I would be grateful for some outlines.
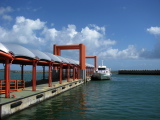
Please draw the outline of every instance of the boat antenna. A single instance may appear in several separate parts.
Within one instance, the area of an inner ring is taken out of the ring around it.
[[[103,65],[103,59],[102,61],[102,67]]]

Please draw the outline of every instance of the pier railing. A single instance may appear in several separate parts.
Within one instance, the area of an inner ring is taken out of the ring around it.
[[[24,90],[25,86],[25,81],[23,80],[10,80],[10,92],[12,92]],[[5,80],[0,80],[0,94],[5,93],[5,87],[6,85]]]

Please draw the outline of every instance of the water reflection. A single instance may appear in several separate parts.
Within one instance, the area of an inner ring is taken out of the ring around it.
[[[81,87],[84,87],[82,86],[78,86],[80,87],[73,88],[73,89],[61,94],[54,97],[55,98],[50,98],[49,100],[45,101],[42,102],[33,107],[31,107],[20,112],[15,114],[9,118],[5,119],[8,120],[13,120],[11,119],[17,120],[15,119],[22,120],[20,119],[26,120],[30,119],[31,120],[37,120],[44,119],[48,120],[61,119],[65,119],[67,120],[72,119],[78,117],[77,119],[80,119],[85,116],[83,114],[87,111],[86,102],[86,95],[84,91]]]
[[[134,119],[137,120],[160,120],[160,86],[160,76],[146,76],[140,75],[134,76],[130,75],[126,76],[127,75],[119,75],[113,74],[112,80],[108,81],[92,81],[70,90],[57,96],[25,110],[21,112],[17,113],[8,119],[9,120],[48,120],[98,120],[125,120],[123,119],[130,120]]]

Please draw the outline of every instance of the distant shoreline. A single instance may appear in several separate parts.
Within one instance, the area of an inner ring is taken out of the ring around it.
[[[22,72],[20,71],[22,70],[11,70],[11,72],[18,73]],[[32,73],[32,70],[24,70],[24,73]],[[43,73],[43,71],[39,70],[35,71],[38,73]],[[4,69],[0,69],[0,71],[4,71]],[[44,71],[47,72],[49,71]]]
[[[117,71],[111,71],[111,73],[118,73],[118,69]]]
[[[148,71],[150,73],[153,72],[152,75],[155,71],[157,75],[157,71],[159,75],[160,70],[114,70],[112,71],[111,72],[111,73],[115,73],[124,74],[138,74],[142,73],[147,74]],[[22,71],[20,70],[11,70],[11,72],[15,73],[19,73]],[[24,70],[24,73],[32,73],[32,70]],[[39,73],[43,73],[43,71],[42,70],[38,70],[35,72]],[[0,69],[0,71],[4,71],[4,69]],[[47,71],[44,72],[47,73],[48,73],[48,69]]]
[[[120,70],[119,69],[118,74],[128,74],[141,75],[160,75],[160,70]]]
[[[20,71],[22,70],[11,70],[11,72],[18,73],[22,72]],[[25,70],[24,73],[31,73],[33,71],[31,70]],[[39,73],[43,73],[43,71],[42,70],[38,70],[35,72]],[[110,71],[113,73],[118,73],[118,70],[114,70],[116,71]],[[4,69],[0,69],[0,71],[4,71]],[[44,71],[47,73],[49,71]]]

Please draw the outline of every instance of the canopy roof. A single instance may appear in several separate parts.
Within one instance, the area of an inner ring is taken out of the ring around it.
[[[9,53],[9,51],[1,42],[0,45],[0,51],[2,51],[6,53]]]
[[[50,57],[52,61],[58,62],[62,62],[62,60],[57,56],[47,52],[44,52],[46,55]]]
[[[30,50],[38,59],[46,61],[52,61],[50,57],[43,52],[39,51],[40,50],[31,49]]]
[[[22,46],[15,44],[4,44],[3,42],[4,47],[12,54],[16,57],[20,57],[24,58],[28,57],[27,58],[35,59],[36,57],[30,50]]]
[[[47,61],[51,62],[53,61],[55,62],[68,64],[79,65],[79,61],[76,61],[72,59],[62,57],[62,56],[53,55],[52,53],[44,52],[38,51],[40,50],[33,49],[29,49],[24,47],[20,45],[14,44],[0,43],[0,51],[7,54],[11,54],[16,58],[22,58],[33,59],[37,59],[43,61]],[[85,65],[88,67],[94,67],[93,65],[87,64]]]

